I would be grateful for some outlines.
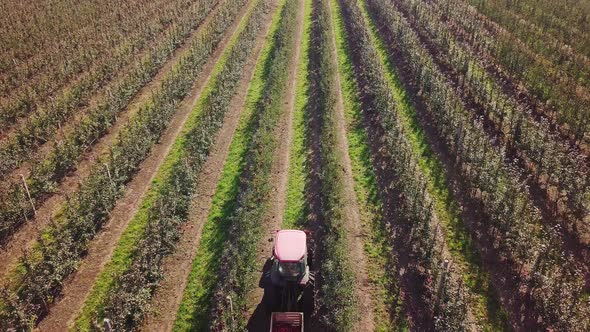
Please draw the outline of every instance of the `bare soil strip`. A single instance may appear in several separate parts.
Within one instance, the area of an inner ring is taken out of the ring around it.
[[[270,179],[269,180],[272,185],[272,191],[274,194],[271,199],[269,213],[262,222],[269,237],[264,236],[258,245],[260,250],[257,258],[257,262],[256,266],[260,268],[260,274],[264,273],[262,268],[267,259],[272,253],[272,246],[270,242],[274,236],[274,231],[280,229],[283,222],[284,213],[286,201],[286,195],[289,171],[290,150],[293,133],[293,115],[295,104],[297,81],[297,70],[300,59],[300,49],[303,32],[304,6],[304,0],[297,0],[299,3],[296,33],[294,40],[295,44],[288,75],[291,79],[288,83],[284,98],[285,100],[283,114],[281,120],[276,129],[276,133],[279,138],[279,145],[276,151],[274,163]],[[247,317],[251,317],[264,295],[264,289],[255,286],[249,295]]]
[[[344,189],[344,201],[346,202],[343,213],[347,236],[350,258],[356,267],[355,271],[356,285],[356,296],[358,300],[359,316],[359,320],[355,329],[357,331],[374,331],[373,307],[371,298],[370,279],[366,269],[367,269],[366,259],[364,249],[364,238],[365,236],[360,215],[357,199],[354,188],[354,180],[352,172],[352,166],[348,148],[348,143],[346,133],[346,124],[344,116],[344,107],[339,70],[335,70],[334,84],[337,86],[336,122],[337,120],[338,145],[336,150],[340,152],[340,163],[343,169]],[[331,50],[333,59],[338,59],[337,48],[333,24],[330,24]],[[328,0],[328,8],[329,22],[334,22],[332,18],[332,3]]]
[[[161,282],[154,295],[152,305],[156,310],[147,316],[141,328],[142,331],[172,331],[178,309],[184,293],[193,262],[199,247],[203,227],[209,214],[211,206],[224,166],[233,137],[245,105],[248,89],[255,72],[255,68],[260,58],[261,51],[269,31],[271,20],[269,19],[257,41],[252,57],[245,67],[241,82],[236,93],[231,102],[230,111],[225,117],[223,126],[219,133],[210,155],[197,181],[198,185],[192,204],[189,220],[183,227],[181,238],[174,253],[166,258],[163,267],[164,278]],[[269,15],[276,11],[271,10]]]
[[[159,86],[166,75],[190,46],[192,38],[198,35],[203,28],[212,19],[219,7],[219,3],[203,21],[199,27],[192,33],[183,46],[176,50],[174,54],[160,70],[153,80],[141,89],[131,102],[124,112],[119,115],[116,123],[111,126],[107,134],[103,136],[95,146],[86,154],[73,173],[65,178],[57,189],[55,194],[41,205],[37,207],[36,216],[21,226],[4,247],[0,248],[0,281],[4,278],[8,272],[12,270],[17,261],[27,249],[31,248],[39,235],[50,222],[51,218],[73,192],[78,189],[80,183],[90,172],[97,159],[105,154],[116,139],[121,131],[133,116],[138,112],[140,108],[151,96],[153,91]],[[206,67],[203,72],[207,72],[210,68]],[[226,41],[222,44],[225,48]]]
[[[39,329],[43,331],[62,331],[67,329],[72,323],[104,266],[110,259],[118,240],[137,211],[142,200],[156,174],[200,96],[204,88],[210,80],[212,70],[221,56],[229,41],[236,31],[240,21],[244,16],[248,7],[246,4],[242,9],[239,15],[240,19],[235,21],[226,34],[216,50],[204,67],[202,73],[204,79],[197,79],[189,96],[183,100],[182,104],[172,120],[168,129],[161,139],[160,143],[156,145],[150,155],[142,164],[139,172],[129,184],[125,195],[117,204],[108,223],[106,224],[102,233],[98,235],[91,245],[87,256],[75,274],[65,282],[63,292],[64,296],[55,303],[49,314],[39,325]]]

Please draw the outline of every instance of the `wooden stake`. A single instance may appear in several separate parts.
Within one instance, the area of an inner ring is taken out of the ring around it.
[[[233,302],[231,296],[227,295],[226,298],[229,302],[230,309],[230,313],[232,320],[232,329],[235,323],[234,320],[233,306]]]
[[[25,189],[30,203],[34,212],[34,215],[36,215],[36,210],[32,199],[29,191],[28,186],[26,182],[25,178],[23,174],[20,174]]]
[[[115,187],[113,182],[112,179],[109,168],[107,163],[104,163],[104,165],[106,169],[108,177],[112,187],[114,188]]]
[[[442,273],[439,280],[439,284],[437,288],[437,297],[436,302],[435,309],[438,313],[440,307],[440,303],[442,298],[447,275],[450,267],[450,263],[449,260],[445,259],[442,264]]]

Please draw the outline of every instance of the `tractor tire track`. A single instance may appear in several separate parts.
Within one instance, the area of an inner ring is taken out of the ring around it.
[[[257,267],[263,267],[266,261],[272,254],[272,247],[270,244],[274,236],[274,231],[280,229],[283,222],[289,171],[290,152],[291,142],[293,134],[293,116],[295,104],[297,81],[297,71],[299,62],[301,58],[300,54],[301,44],[303,34],[304,4],[304,0],[299,0],[296,33],[294,40],[294,48],[288,71],[289,80],[285,95],[282,118],[276,129],[276,134],[279,138],[279,145],[276,151],[274,163],[270,179],[269,180],[272,185],[272,191],[274,194],[271,199],[269,213],[262,222],[267,233],[271,237],[263,237],[258,246],[260,250],[257,259]],[[247,317],[252,317],[257,307],[261,302],[265,291],[259,287],[255,287],[248,298],[248,306]],[[264,271],[260,268],[260,275]]]
[[[117,116],[117,121],[108,129],[108,133],[102,137],[78,164],[75,171],[65,177],[57,188],[56,193],[46,200],[37,208],[35,216],[23,224],[4,246],[0,248],[0,280],[7,277],[7,273],[13,269],[19,258],[23,256],[24,252],[32,247],[41,233],[51,222],[53,216],[72,194],[76,192],[82,180],[88,176],[92,167],[98,159],[108,153],[109,147],[114,143],[122,129],[126,126],[144,103],[151,97],[152,93],[161,83],[165,77],[190,46],[193,38],[199,34],[219,9],[220,2],[216,6],[185,41],[184,45],[177,49],[173,55],[161,68],[152,81],[142,88],[139,93],[135,96],[124,111]],[[21,170],[26,174],[29,170]]]
[[[187,284],[193,261],[199,248],[203,227],[209,214],[218,183],[221,178],[224,166],[234,134],[244,108],[250,83],[255,73],[255,68],[260,58],[261,51],[269,31],[271,19],[269,19],[256,42],[255,50],[246,66],[236,94],[232,99],[230,109],[234,111],[225,115],[224,124],[217,137],[216,142],[206,163],[199,176],[198,185],[192,204],[189,220],[183,227],[180,239],[174,253],[167,257],[163,265],[164,278],[160,283],[153,298],[152,305],[157,310],[149,314],[144,321],[140,330],[145,331],[171,331]],[[275,6],[269,15],[277,11]]]
[[[355,190],[354,189],[354,180],[352,172],[352,162],[349,154],[348,143],[346,132],[346,123],[344,115],[344,105],[341,84],[340,74],[339,70],[334,70],[334,83],[336,87],[337,100],[335,112],[335,117],[337,126],[338,144],[336,151],[340,152],[340,163],[342,167],[344,183],[343,197],[346,202],[343,213],[346,230],[350,258],[355,266],[356,294],[359,316],[359,320],[355,327],[355,331],[373,331],[375,327],[374,325],[373,310],[371,295],[371,285],[369,276],[367,270],[367,266],[364,248],[364,239],[366,235],[363,229]],[[337,48],[335,38],[332,2],[327,0],[328,13],[330,25],[331,51],[333,59],[338,59]]]
[[[128,185],[124,197],[120,199],[112,213],[109,221],[90,246],[88,254],[80,266],[77,272],[66,281],[62,292],[64,296],[55,303],[49,314],[39,325],[39,331],[64,331],[72,324],[104,266],[110,259],[120,237],[137,211],[142,200],[175,140],[189,116],[205,87],[210,80],[213,68],[221,56],[232,36],[236,33],[239,23],[246,13],[248,7],[246,4],[237,16],[241,18],[236,20],[228,30],[216,50],[204,66],[201,74],[204,79],[197,79],[190,94],[183,101],[165,133],[147,158],[142,164],[138,173]]]

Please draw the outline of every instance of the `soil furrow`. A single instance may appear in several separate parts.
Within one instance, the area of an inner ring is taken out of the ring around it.
[[[226,115],[223,126],[218,136],[214,147],[199,177],[197,189],[192,204],[189,220],[183,227],[181,236],[174,254],[168,257],[163,265],[163,272],[165,276],[153,297],[153,307],[158,309],[147,316],[140,330],[149,331],[171,331],[175,321],[177,311],[180,305],[189,274],[200,243],[203,226],[210,212],[212,201],[220,179],[232,139],[239,122],[246,100],[249,85],[255,72],[255,67],[260,58],[260,54],[270,26],[270,19],[258,39],[255,52],[246,67],[241,82],[236,94],[232,100],[230,108],[233,112]]]
[[[155,146],[149,157],[142,164],[139,172],[129,184],[126,193],[112,212],[110,221],[106,224],[102,233],[98,235],[90,247],[87,256],[80,266],[76,274],[66,281],[63,291],[64,297],[56,301],[49,314],[39,325],[39,329],[43,331],[61,331],[67,328],[84,302],[91,288],[103,267],[110,258],[119,238],[138,209],[144,195],[148,190],[153,179],[169,151],[209,80],[213,69],[230,39],[237,29],[240,20],[236,20],[232,26],[226,34],[211,58],[202,69],[203,80],[196,80],[191,93],[185,98],[171,122],[169,128],[162,137],[159,144]],[[246,12],[247,5],[240,12],[239,17],[243,17]]]
[[[56,193],[37,208],[35,217],[24,224],[18,230],[0,250],[0,280],[13,267],[24,251],[32,247],[36,239],[46,226],[50,224],[52,216],[58,211],[61,206],[79,187],[80,182],[90,173],[92,167],[99,158],[108,152],[109,148],[116,139],[123,128],[128,124],[130,120],[139,110],[142,105],[152,96],[152,92],[160,85],[166,76],[190,46],[190,41],[193,37],[198,35],[216,13],[219,6],[218,4],[203,21],[199,27],[195,30],[182,47],[176,50],[174,54],[160,70],[151,82],[142,88],[123,113],[118,116],[116,121],[109,129],[107,134],[101,138],[83,158],[74,172],[66,177],[56,189]],[[223,46],[227,43],[225,39]]]

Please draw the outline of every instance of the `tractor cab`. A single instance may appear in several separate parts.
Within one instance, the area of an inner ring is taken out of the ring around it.
[[[273,251],[271,274],[272,283],[276,286],[284,287],[288,284],[292,285],[297,284],[304,286],[308,284],[310,273],[307,261],[307,236],[305,232],[298,230],[281,230],[276,233]]]
[[[265,299],[271,313],[271,332],[303,332],[304,311],[309,312],[313,309],[313,290],[314,278],[308,263],[308,255],[307,236],[306,232],[299,230],[281,230],[276,233],[275,237],[272,257],[267,262],[271,263],[270,270],[265,273],[264,281],[270,279],[270,282],[265,282]]]

